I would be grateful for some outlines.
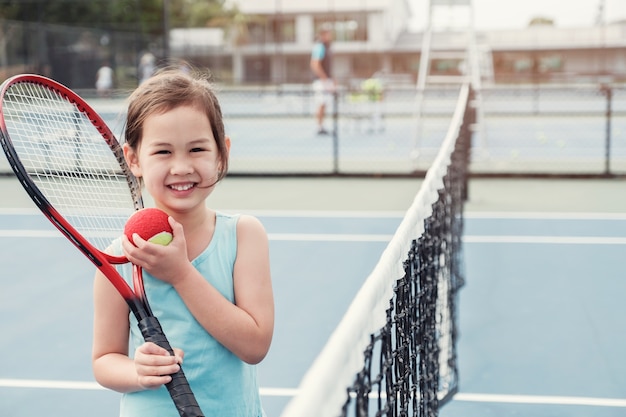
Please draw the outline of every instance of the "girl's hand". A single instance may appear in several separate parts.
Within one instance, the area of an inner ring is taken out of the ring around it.
[[[147,342],[138,347],[135,352],[134,360],[138,384],[144,389],[154,389],[158,388],[162,385],[169,383],[172,379],[170,375],[178,372],[182,363],[184,354],[182,350],[178,349],[173,349],[176,356],[171,356],[167,350],[151,342]]]
[[[174,285],[185,276],[187,268],[193,268],[188,258],[186,243],[183,227],[170,216],[168,219],[172,228],[173,239],[169,245],[165,246],[149,242],[141,238],[138,234],[133,234],[133,243],[124,235],[122,235],[122,245],[125,255],[130,262],[141,267],[153,276],[163,281]]]

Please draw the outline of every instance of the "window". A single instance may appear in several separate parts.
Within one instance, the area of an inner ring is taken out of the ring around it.
[[[291,83],[307,83],[311,82],[312,78],[311,70],[309,66],[310,62],[310,58],[309,54],[304,56],[288,56],[286,59],[286,82]]]
[[[253,44],[263,44],[267,42],[266,38],[267,34],[266,24],[259,22],[252,22],[247,24],[248,33],[248,37],[247,42]]]
[[[328,24],[332,25],[333,31],[333,40],[340,42],[344,42],[367,41],[368,35],[366,13],[354,13],[356,14],[348,15],[336,14],[323,17],[319,17],[314,20],[315,33],[317,33],[322,25]]]
[[[291,43],[295,42],[295,18],[288,16],[275,16],[268,21],[258,22],[252,22],[248,24],[249,37],[248,42],[252,44],[279,43]]]
[[[431,65],[430,73],[434,75],[462,75],[462,69],[464,64],[464,60],[460,59],[433,59]]]
[[[381,70],[382,61],[382,57],[380,55],[364,54],[359,55],[355,55],[352,59],[351,68],[352,66],[352,73],[354,77],[366,79],[370,77],[375,73]]]
[[[549,56],[541,57],[539,66],[540,72],[557,72],[562,71],[563,67],[563,61],[560,55],[551,55]]]
[[[273,27],[273,32],[275,41],[281,43],[291,43],[295,42],[295,19],[292,17],[288,17],[280,16],[271,22]]]

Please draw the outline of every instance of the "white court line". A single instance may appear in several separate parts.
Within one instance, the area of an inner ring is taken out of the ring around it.
[[[378,234],[292,234],[270,233],[268,235],[269,240],[278,241],[315,241],[338,242],[388,242],[392,237],[392,235]],[[17,229],[15,230],[0,230],[0,238],[22,237],[31,238],[62,238],[63,236],[58,230],[39,230]]]
[[[389,242],[394,235],[374,234],[291,234],[269,233],[268,236],[269,240],[276,241],[316,241],[339,242]]]
[[[236,213],[247,214],[262,217],[278,217],[301,218],[357,218],[361,219],[374,218],[394,218],[401,219],[406,215],[406,211],[396,210],[374,210],[370,211],[362,210],[234,210],[227,209],[223,210],[217,210],[229,213]]]
[[[299,210],[243,209],[239,210],[229,209],[218,210],[227,213],[237,213],[248,214],[263,217],[322,218],[402,218],[407,212],[400,210],[381,210],[377,211],[357,210]],[[480,212],[476,211],[470,212],[466,211],[463,217],[467,219],[517,219],[576,220],[626,220],[626,213],[594,212]],[[41,215],[41,211],[36,208],[28,208],[0,208],[0,215]]]
[[[282,210],[244,209],[240,210],[228,209],[218,209],[219,212],[236,214],[235,213],[254,215],[260,217],[279,217],[302,218],[397,218],[401,219],[406,213],[406,211],[398,210],[374,210],[370,211],[364,210]],[[0,215],[5,215],[9,216],[14,215],[42,215],[41,211],[36,208],[0,208]]]
[[[583,397],[557,396],[518,395],[494,394],[462,393],[458,393],[453,397],[453,401],[478,402],[506,403],[511,404],[530,404],[561,405],[592,406],[599,407],[615,407],[626,408],[626,399],[605,398]]]
[[[472,402],[483,402],[517,404],[571,405],[582,406],[609,407],[615,407],[626,408],[626,399],[585,397],[563,396],[512,395],[502,394],[458,393],[453,397],[453,401]],[[87,381],[34,380],[24,379],[0,379],[0,388],[62,389],[69,390],[106,390],[95,382]],[[290,388],[265,388],[263,387],[259,389],[262,396],[276,397],[292,397],[299,393],[298,389]]]
[[[0,215],[42,215],[42,213],[39,209],[35,208],[0,208]]]
[[[516,219],[525,220],[529,219],[538,220],[544,219],[549,220],[626,220],[626,213],[578,212],[465,212],[463,217],[467,219]]]
[[[306,234],[288,233],[284,234],[278,233],[268,233],[269,240],[278,241],[312,241],[335,242],[389,242],[393,235],[379,234]],[[58,230],[39,230],[17,229],[15,230],[0,230],[0,238],[62,238],[63,236]]]
[[[261,387],[259,390],[261,396],[278,397],[294,397],[299,392],[297,388],[267,388]]]
[[[626,238],[622,237],[569,236],[511,236],[485,235],[483,236],[477,235],[465,236],[462,239],[464,243],[502,243],[517,244],[521,243],[540,244],[574,244],[597,245],[622,245],[626,244]]]
[[[469,235],[462,238],[464,243],[535,244],[570,244],[593,245],[626,245],[626,237],[569,236],[531,236],[501,235]],[[315,234],[283,233],[269,233],[268,238],[272,241],[308,241],[331,242],[390,242],[392,234]],[[39,230],[17,229],[15,230],[0,230],[0,238],[62,238],[61,233],[55,230]]]
[[[14,379],[0,379],[0,387],[11,388],[26,388],[49,389],[81,390],[105,390],[97,382],[78,381],[42,380]]]
[[[80,390],[107,390],[96,382],[90,381],[73,381],[51,380],[19,379],[0,379],[0,388],[19,388],[42,389]],[[263,396],[286,397],[292,397],[296,395],[298,391],[297,389],[281,388],[260,388],[260,392]]]
[[[23,237],[30,238],[54,238],[63,237],[60,231],[56,229],[52,230],[42,230],[18,229],[16,230],[0,230],[0,237],[13,238],[19,238]]]

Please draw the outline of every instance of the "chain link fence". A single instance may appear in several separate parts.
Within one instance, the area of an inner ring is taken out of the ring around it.
[[[135,88],[138,83],[138,67],[141,54],[145,52],[144,47],[146,41],[140,32],[128,32],[36,22],[15,21],[0,19],[0,76],[2,80],[19,73],[35,73],[45,75],[74,89],[94,89],[97,71],[105,63],[112,67],[115,73],[116,88]]]
[[[498,88],[484,89],[481,94],[482,108],[482,121],[476,131],[471,169],[475,173],[538,175],[568,174],[579,175],[626,175],[626,86],[583,85],[560,86],[540,85],[509,88]]]
[[[308,84],[291,86],[235,88],[218,86],[227,133],[232,139],[230,173],[244,175],[390,175],[398,176],[421,175],[430,166],[448,129],[451,114],[458,95],[458,87],[428,89],[424,94],[419,115],[415,88],[387,89],[379,100],[372,100],[366,92],[355,90],[339,90],[334,96],[334,107],[329,110],[325,122],[330,135],[317,135],[314,97]],[[474,129],[470,172],[475,175],[626,175],[626,86],[547,86],[485,87],[477,96],[478,119]],[[124,98],[100,99],[90,90],[81,90],[118,136],[122,135],[124,111]],[[3,157],[0,161],[0,173],[11,173]]]

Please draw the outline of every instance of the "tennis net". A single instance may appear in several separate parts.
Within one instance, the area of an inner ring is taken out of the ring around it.
[[[456,344],[456,302],[458,290],[464,283],[462,261],[463,206],[467,196],[467,175],[471,136],[470,126],[474,121],[470,86],[462,86],[451,124],[438,155],[428,172],[413,203],[374,269],[361,288],[333,334],[302,380],[296,395],[282,412],[282,417],[388,416],[437,416],[439,408],[456,394],[458,383]]]

